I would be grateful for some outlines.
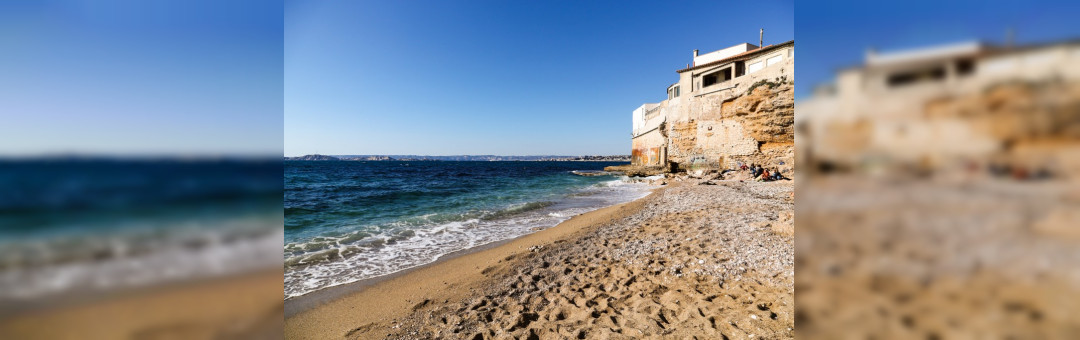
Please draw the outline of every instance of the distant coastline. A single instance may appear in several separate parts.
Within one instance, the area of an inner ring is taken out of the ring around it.
[[[436,156],[401,155],[339,155],[333,156],[327,155],[314,154],[294,157],[283,157],[287,161],[595,161],[618,162],[630,162],[632,156],[628,155],[621,155],[601,156],[597,155],[575,156],[512,156],[478,155]]]

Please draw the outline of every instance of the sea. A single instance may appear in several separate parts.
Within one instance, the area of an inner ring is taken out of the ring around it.
[[[283,190],[281,159],[128,159],[83,157],[79,158],[0,159],[0,314],[54,298],[58,300],[140,288],[149,286],[279,268],[284,219],[281,211]]]
[[[285,220],[284,263],[284,295],[286,300],[322,289],[388,274],[434,262],[447,254],[517,237],[552,227],[578,214],[644,197],[654,187],[619,175],[600,172],[605,166],[626,164],[614,162],[504,161],[287,161],[284,168],[284,216]]]

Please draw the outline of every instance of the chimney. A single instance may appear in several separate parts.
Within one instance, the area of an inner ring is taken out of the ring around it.
[[[1013,27],[1008,27],[1006,31],[1005,44],[1007,48],[1011,48],[1014,46],[1015,40],[1015,31]]]
[[[759,46],[758,44],[759,50],[762,46],[763,48],[763,28],[761,28],[759,32]]]
[[[695,58],[699,56],[699,51],[700,50],[696,49],[693,51],[693,55]]]

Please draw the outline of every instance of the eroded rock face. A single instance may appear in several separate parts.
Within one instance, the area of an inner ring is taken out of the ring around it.
[[[777,168],[786,175],[791,175],[794,169],[794,110],[793,83],[783,77],[755,83],[742,93],[734,96],[722,92],[693,99],[686,119],[672,121],[667,126],[666,133],[669,139],[668,161],[677,163],[679,169],[692,170],[709,168],[736,169],[741,161],[745,164],[754,163]]]
[[[794,111],[793,84],[785,83],[771,89],[766,85],[756,87],[749,93],[735,99],[730,111],[720,111],[723,117],[732,119],[742,124],[749,137],[760,142],[775,143],[794,143]]]
[[[965,119],[971,122],[977,132],[1005,141],[1016,142],[1034,141],[1045,139],[1080,139],[1080,125],[1074,123],[1080,120],[1080,84],[1051,82],[1035,83],[1014,82],[991,86],[982,93],[975,95],[956,98],[942,98],[928,101],[924,108],[928,119]]]
[[[1073,82],[1048,81],[1030,82],[1013,81],[988,86],[984,89],[971,94],[947,95],[927,100],[922,105],[921,110],[902,121],[909,129],[918,128],[931,132],[922,137],[927,143],[918,147],[901,148],[907,145],[876,137],[890,143],[879,143],[876,147],[897,154],[907,150],[911,156],[903,160],[909,161],[913,158],[930,160],[928,166],[933,168],[949,166],[955,159],[984,159],[1034,169],[1045,169],[1060,175],[1071,176],[1080,172],[1080,161],[1075,156],[1080,152],[1080,107],[1080,84]]]

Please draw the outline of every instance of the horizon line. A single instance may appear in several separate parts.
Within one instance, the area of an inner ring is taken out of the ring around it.
[[[397,156],[420,157],[585,157],[589,156],[612,157],[616,156],[623,157],[628,157],[632,154],[590,154],[568,155],[549,154],[529,155],[509,155],[487,154],[462,154],[440,155],[401,154],[332,154],[310,153],[312,154],[292,155],[293,156],[285,155],[283,157],[323,156],[342,157],[375,156],[381,156],[392,157]]]

